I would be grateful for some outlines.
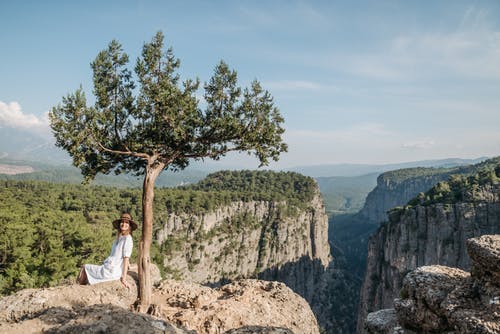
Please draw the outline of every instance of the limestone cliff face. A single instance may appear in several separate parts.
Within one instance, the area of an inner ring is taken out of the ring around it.
[[[328,239],[328,220],[318,188],[312,200],[301,208],[289,205],[286,201],[277,202],[269,201],[238,201],[203,214],[172,213],[167,216],[162,227],[156,234],[156,239],[165,255],[164,262],[168,276],[194,282],[219,284],[225,281],[240,278],[256,277],[268,280],[278,280],[284,282],[311,303],[313,297],[316,283],[328,266],[331,260]]]
[[[377,186],[368,194],[365,204],[359,213],[370,222],[376,224],[387,221],[387,211],[397,206],[403,205],[420,193],[428,190],[439,182],[447,180],[451,174],[459,174],[469,172],[472,167],[458,167],[449,169],[441,168],[413,168],[387,172],[380,175],[377,179]]]
[[[500,185],[488,185],[475,189],[476,200],[472,202],[461,202],[453,204],[437,204],[407,208],[395,212],[388,223],[382,225],[370,240],[368,249],[367,270],[361,291],[360,306],[358,317],[358,331],[362,332],[362,324],[368,313],[378,310],[392,307],[394,298],[398,297],[402,284],[403,279],[408,272],[421,266],[432,265],[443,265],[455,267],[466,270],[470,270],[470,260],[465,248],[465,241],[469,238],[475,237],[485,234],[500,234]]]

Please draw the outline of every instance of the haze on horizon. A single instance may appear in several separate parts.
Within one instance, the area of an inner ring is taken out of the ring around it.
[[[162,30],[180,60],[183,78],[199,77],[202,83],[208,80],[217,62],[222,58],[238,72],[241,85],[246,85],[256,77],[271,92],[285,119],[286,139],[290,151],[269,168],[286,168],[308,165],[347,163],[382,164],[446,158],[474,158],[500,155],[500,1],[422,1],[418,2],[378,1],[255,1],[178,1],[168,2],[143,0],[72,3],[61,1],[45,3],[35,1],[1,2],[0,41],[5,50],[0,56],[0,129],[24,131],[49,138],[50,134],[46,113],[66,95],[82,85],[90,102],[92,94],[91,61],[113,39],[117,39],[129,55],[133,66],[144,42],[150,40],[156,31]],[[253,167],[258,163],[243,156],[237,161]],[[237,158],[231,156],[220,162],[231,165]]]

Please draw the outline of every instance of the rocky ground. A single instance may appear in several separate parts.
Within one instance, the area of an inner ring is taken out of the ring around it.
[[[295,294],[283,283],[254,280],[242,280],[223,286],[217,290],[195,284],[191,284],[170,280],[162,282],[155,292],[154,299],[154,304],[158,306],[154,314],[173,323],[197,330],[200,333],[221,333],[232,329],[244,327],[250,325],[265,327],[269,326],[286,328],[295,333],[318,333],[317,324],[309,305],[302,298]]]
[[[0,333],[167,333],[171,334],[184,333],[216,334],[223,333],[239,334],[258,333],[264,334],[319,333],[317,322],[307,302],[282,283],[253,280],[242,280],[214,289],[196,284],[171,280],[162,281],[153,292],[153,300],[154,306],[150,315],[134,313],[131,306],[135,301],[137,294],[135,276],[133,272],[127,279],[133,288],[128,291],[118,281],[103,283],[91,286],[69,285],[43,289],[27,289],[0,299]]]
[[[382,310],[369,314],[366,323],[366,329],[372,334],[407,333],[488,334],[500,334],[500,235],[485,235],[467,241],[467,250],[472,261],[472,269],[471,273],[455,268],[440,266],[427,266],[421,267],[410,273],[404,279],[400,298],[394,300],[394,309]]]

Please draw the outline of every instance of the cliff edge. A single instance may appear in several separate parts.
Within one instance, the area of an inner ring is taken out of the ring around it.
[[[470,334],[489,334],[500,333],[500,235],[485,235],[477,238],[469,239],[466,244],[468,253],[472,261],[472,269],[470,273],[464,271],[460,269],[436,265],[420,267],[407,275],[404,280],[400,298],[394,299],[394,310],[388,309],[369,314],[364,328],[371,334],[379,334],[398,333],[402,334],[425,333]]]
[[[307,302],[282,283],[253,280],[242,280],[214,289],[197,284],[164,279],[153,291],[152,298],[154,302],[148,315],[132,312],[130,305],[134,302],[137,295],[137,287],[133,278],[129,276],[128,281],[132,286],[131,290],[127,290],[117,281],[102,283],[90,286],[71,285],[42,289],[26,289],[0,299],[0,333],[135,333],[204,334],[235,333],[287,334],[294,333],[319,334],[317,322]]]

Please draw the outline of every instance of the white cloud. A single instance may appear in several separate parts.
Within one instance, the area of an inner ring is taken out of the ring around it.
[[[406,149],[428,149],[433,147],[437,144],[436,143],[434,140],[430,139],[425,139],[423,140],[419,140],[410,142],[406,142],[402,144],[402,147]]]
[[[467,79],[472,78],[489,78],[500,79],[500,32],[489,30],[479,31],[462,31],[450,33],[438,33],[410,36],[412,35],[399,36],[388,42],[387,46],[382,46],[383,50],[362,54],[336,56],[342,60],[333,65],[341,64],[338,70],[350,73],[355,75],[372,79],[389,80],[398,80],[411,81],[417,79],[438,77],[457,76]]]
[[[385,35],[368,43],[365,51],[357,50],[353,53],[345,53],[339,50],[332,50],[327,53],[320,52],[311,57],[311,53],[302,56],[303,60],[294,54],[295,60],[317,65],[326,69],[349,74],[368,79],[409,82],[420,79],[439,78],[440,80],[446,77],[468,79],[484,78],[489,79],[500,79],[500,32],[496,23],[497,19],[491,16],[486,10],[471,7],[464,13],[462,21],[458,22],[455,30],[450,30],[428,27],[427,31],[423,30],[402,32],[395,35]],[[393,29],[396,33],[399,29]]]
[[[244,6],[240,7],[241,18],[249,22],[254,26],[261,27],[281,27],[285,25],[299,27],[309,26],[324,27],[332,24],[331,17],[328,17],[309,3],[300,1],[300,2],[287,3],[287,6],[273,6],[272,4],[263,9],[260,8]]]
[[[462,18],[460,26],[461,28],[476,27],[480,27],[484,26],[485,22],[487,22],[488,16],[488,11],[484,8],[479,8],[471,4],[466,10]]]
[[[17,102],[3,103],[5,102],[0,101],[0,126],[5,127],[21,129],[35,132],[40,134],[49,132],[49,128],[48,113],[45,113],[43,117],[37,117],[36,115],[23,113],[20,104]]]
[[[278,81],[267,82],[263,83],[263,87],[270,90],[289,91],[321,91],[325,92],[326,91],[330,92],[339,90],[336,86],[324,84],[316,82],[303,80],[282,80]]]

